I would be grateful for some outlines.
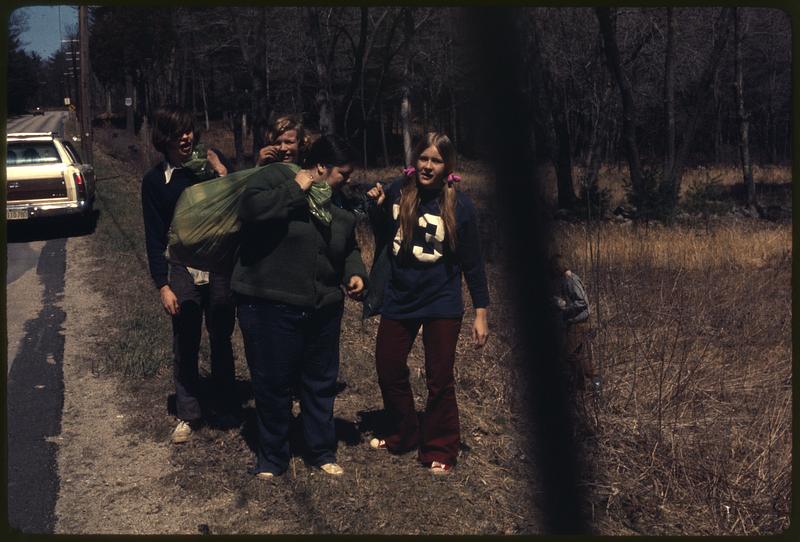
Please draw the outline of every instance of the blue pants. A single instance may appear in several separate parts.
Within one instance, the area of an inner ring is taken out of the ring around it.
[[[270,472],[279,475],[287,469],[290,456],[288,437],[291,419],[291,393],[296,374],[299,380],[303,433],[308,450],[309,461],[316,466],[335,461],[336,439],[333,412],[339,364],[339,340],[343,303],[317,310],[272,302],[259,298],[240,296],[238,302],[238,315],[256,404],[258,436],[256,472]]]

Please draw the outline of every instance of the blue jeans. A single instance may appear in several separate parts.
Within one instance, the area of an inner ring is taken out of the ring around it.
[[[333,412],[339,364],[339,340],[343,303],[317,310],[272,302],[248,296],[238,296],[238,313],[256,406],[258,435],[256,472],[269,472],[278,475],[286,471],[290,456],[288,437],[291,419],[291,393],[296,374],[299,380],[303,433],[308,450],[309,461],[316,466],[335,461],[336,439]]]

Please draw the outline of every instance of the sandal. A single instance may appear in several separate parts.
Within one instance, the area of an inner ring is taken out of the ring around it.
[[[430,470],[432,474],[437,475],[444,475],[449,474],[452,467],[452,465],[447,464],[437,461],[433,461],[430,466]]]
[[[383,450],[387,449],[386,441],[382,439],[374,438],[370,440],[369,444],[372,449],[379,450]]]

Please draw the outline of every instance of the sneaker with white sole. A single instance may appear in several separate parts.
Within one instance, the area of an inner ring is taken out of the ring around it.
[[[386,441],[382,439],[374,438],[369,441],[370,448],[377,450],[387,449]]]
[[[262,471],[255,474],[258,479],[265,480],[271,480],[275,478],[275,477],[274,473],[266,471]]]
[[[335,463],[327,463],[320,466],[320,469],[324,472],[330,475],[337,476],[344,474],[344,471],[342,467]]]
[[[173,430],[171,436],[171,440],[173,444],[177,444],[186,442],[191,438],[193,431],[192,427],[188,422],[181,420]]]

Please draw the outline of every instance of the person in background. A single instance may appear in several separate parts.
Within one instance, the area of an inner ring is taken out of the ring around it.
[[[334,136],[322,136],[304,153],[302,169],[277,162],[264,167],[264,175],[255,176],[242,193],[239,215],[242,223],[239,254],[233,273],[231,286],[237,297],[238,313],[255,400],[258,432],[255,473],[258,478],[267,480],[286,472],[290,458],[289,439],[292,388],[298,381],[302,425],[309,463],[330,475],[341,475],[344,471],[336,462],[336,438],[333,412],[339,366],[339,342],[345,290],[350,297],[358,298],[366,286],[366,272],[355,237],[355,215],[332,204],[332,195],[347,183],[353,170],[354,154],[343,140]]]
[[[152,145],[165,156],[163,160],[147,172],[142,180],[141,197],[147,254],[150,274],[159,293],[162,306],[172,321],[174,383],[176,391],[176,413],[178,422],[171,435],[172,443],[187,442],[207,414],[213,415],[213,421],[222,425],[237,424],[240,406],[235,394],[235,374],[231,341],[235,320],[235,309],[230,294],[229,277],[168,263],[165,256],[167,236],[177,201],[183,190],[199,181],[183,164],[190,158],[198,141],[191,112],[173,105],[158,110],[154,115],[152,127]],[[198,357],[204,316],[209,337],[211,358],[211,403],[206,410],[198,370]],[[220,151],[209,149],[207,155],[209,165],[217,175],[224,176],[231,170]]]
[[[299,116],[291,115],[284,115],[276,119],[267,131],[267,137],[268,145],[260,149],[257,159],[256,166],[261,166],[271,163],[279,162],[299,164],[302,153],[308,144],[306,131]]]
[[[590,382],[593,392],[600,393],[601,381],[595,369],[589,348],[586,342],[590,312],[588,298],[580,277],[570,270],[561,254],[553,254],[550,259],[550,270],[553,295],[553,305],[556,311],[560,332],[561,356],[570,372],[577,389],[585,389],[586,382]]]
[[[392,421],[390,433],[385,439],[375,438],[370,441],[370,447],[400,453],[419,447],[418,458],[434,474],[447,474],[456,462],[460,443],[460,425],[455,390],[454,368],[456,347],[463,319],[462,274],[465,278],[475,310],[472,334],[475,347],[483,347],[488,337],[488,313],[489,295],[480,248],[476,210],[470,198],[455,188],[461,178],[454,174],[456,150],[448,135],[428,132],[416,145],[412,165],[403,170],[405,175],[384,187],[379,183],[366,193],[378,206],[372,217],[376,238],[376,254],[384,250],[390,259],[389,274],[383,285],[370,277],[373,289],[383,288],[382,302],[377,310],[381,315],[376,342],[376,370],[385,408]],[[420,327],[425,353],[425,366],[428,397],[421,424],[418,420],[409,379],[407,359]]]

